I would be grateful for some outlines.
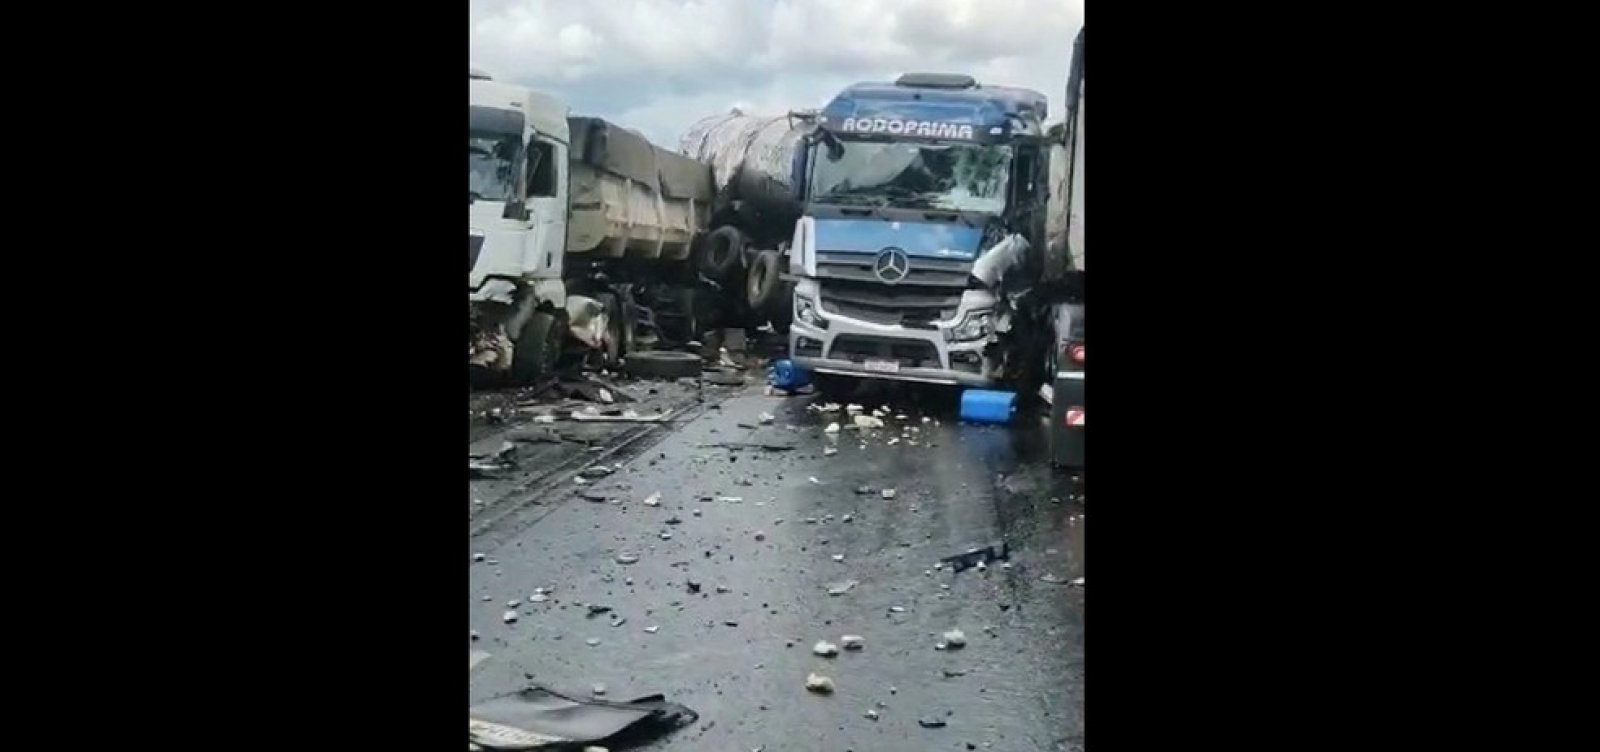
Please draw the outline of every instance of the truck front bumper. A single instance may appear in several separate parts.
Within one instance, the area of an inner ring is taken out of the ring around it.
[[[797,365],[817,373],[980,388],[995,386],[995,365],[983,352],[988,346],[987,338],[962,342],[947,340],[945,327],[937,326],[922,328],[881,324],[825,313],[826,328],[801,319],[798,314],[791,324],[789,339],[789,356]],[[796,291],[803,294],[808,286],[803,279]]]

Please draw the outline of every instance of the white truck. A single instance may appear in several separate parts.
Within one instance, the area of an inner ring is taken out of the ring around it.
[[[691,340],[703,330],[704,306],[691,257],[704,230],[713,193],[710,168],[652,144],[638,134],[597,118],[571,117],[565,102],[472,69],[469,82],[469,297],[471,312],[469,359],[476,381],[528,383],[556,370],[570,337],[613,368],[633,344],[636,325],[671,343]]]

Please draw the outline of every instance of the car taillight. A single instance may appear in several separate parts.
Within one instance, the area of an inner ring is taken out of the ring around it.
[[[1080,406],[1067,409],[1065,417],[1065,424],[1069,427],[1084,427],[1084,410]]]
[[[1069,356],[1072,362],[1079,365],[1084,365],[1084,344],[1072,345],[1069,351]]]

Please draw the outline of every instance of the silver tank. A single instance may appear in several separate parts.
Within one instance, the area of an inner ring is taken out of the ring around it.
[[[702,119],[689,128],[680,145],[683,154],[712,166],[714,182],[721,196],[742,201],[766,220],[779,223],[791,223],[803,212],[791,179],[791,169],[798,150],[805,148],[802,138],[811,128],[808,118],[803,115],[768,117],[747,115],[736,109],[729,113]]]

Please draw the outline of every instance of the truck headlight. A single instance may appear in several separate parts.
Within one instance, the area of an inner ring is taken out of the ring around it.
[[[822,317],[817,311],[815,302],[811,299],[797,294],[795,298],[794,311],[796,320],[802,323],[822,329],[828,328],[828,320]]]
[[[967,314],[954,326],[946,330],[946,337],[947,341],[962,342],[985,339],[994,332],[992,311],[981,311]]]

